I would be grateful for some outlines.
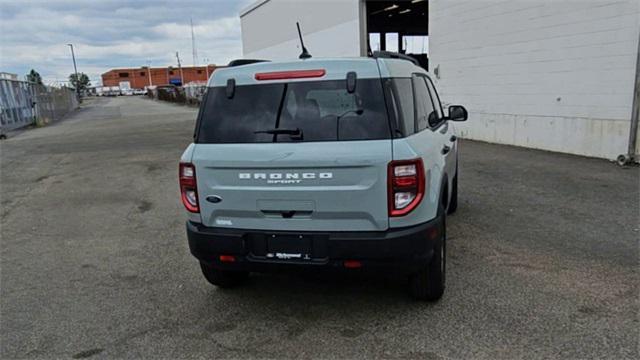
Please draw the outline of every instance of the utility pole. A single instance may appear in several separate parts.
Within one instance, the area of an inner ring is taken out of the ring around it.
[[[147,69],[149,82],[149,86],[153,86],[151,72],[151,61],[148,61],[148,67]]]
[[[192,18],[190,18],[191,32],[192,47],[193,65],[195,68],[197,65],[197,51],[195,43],[195,37],[194,33],[193,24]]]
[[[206,74],[207,80],[208,82],[209,77],[209,73],[208,69],[209,63],[209,59],[207,58],[202,59],[204,60],[205,64]]]
[[[180,71],[181,85],[184,86],[184,82],[183,71],[181,66],[180,57],[179,59],[179,54],[176,50],[176,58],[178,63],[179,71]]]
[[[73,44],[68,43],[70,44],[66,44],[70,47],[71,51],[74,68],[76,83],[75,85],[77,96],[78,101],[80,101],[80,91],[79,80],[76,63],[73,45]]]

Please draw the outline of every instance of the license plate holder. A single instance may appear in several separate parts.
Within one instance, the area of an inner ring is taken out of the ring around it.
[[[267,252],[266,257],[269,258],[284,260],[310,260],[312,257],[313,246],[312,248],[312,238],[304,235],[291,235],[273,234],[267,237]]]

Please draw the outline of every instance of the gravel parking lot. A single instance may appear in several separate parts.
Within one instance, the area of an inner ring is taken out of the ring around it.
[[[180,154],[190,141],[197,110],[135,97],[90,99],[70,120],[17,134],[1,142],[0,332],[2,358],[266,358],[549,358],[638,358],[639,334],[638,240],[639,236],[639,168],[621,168],[607,161],[468,141],[461,142],[460,207],[449,219],[447,290],[442,300],[434,304],[418,303],[406,296],[404,284],[393,278],[379,278],[351,274],[347,276],[255,275],[247,286],[226,292],[207,284],[188,250],[177,182],[177,165]]]

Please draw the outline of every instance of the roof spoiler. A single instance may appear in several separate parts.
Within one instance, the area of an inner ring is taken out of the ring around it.
[[[237,59],[230,62],[229,61],[228,67],[233,67],[263,62],[268,62],[271,60],[255,59]]]
[[[402,54],[396,52],[384,51],[374,51],[372,55],[372,57],[376,59],[381,58],[401,59],[406,60],[412,62],[415,66],[420,66],[418,60],[408,55]]]

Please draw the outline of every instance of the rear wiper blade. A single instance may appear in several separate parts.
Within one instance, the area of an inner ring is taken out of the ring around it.
[[[299,128],[294,129],[290,129],[274,128],[276,129],[271,129],[258,131],[254,131],[255,134],[270,134],[274,135],[273,142],[276,142],[277,135],[284,134],[290,136],[292,140],[303,141],[303,131]]]
[[[258,131],[254,131],[254,134],[276,134],[296,135],[301,135],[302,133],[301,129],[298,128],[294,129],[282,129],[278,128],[276,129],[271,129]]]

